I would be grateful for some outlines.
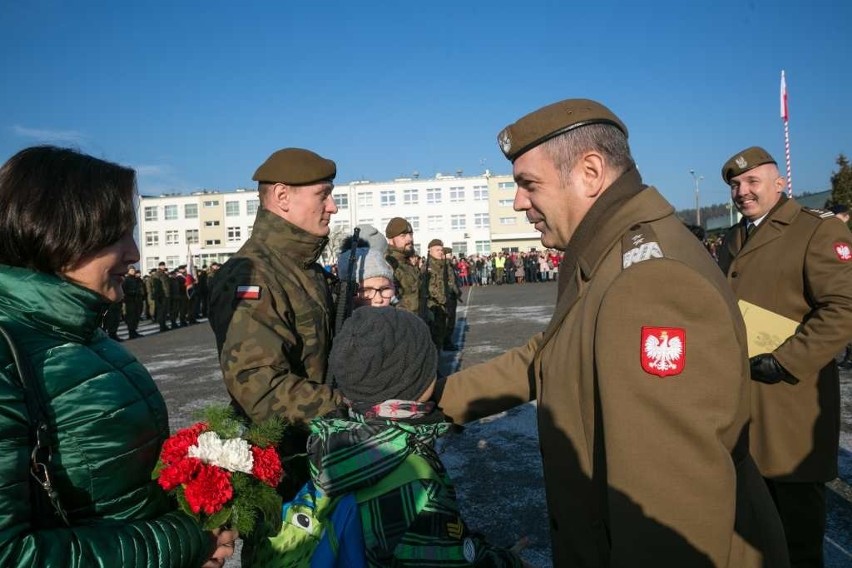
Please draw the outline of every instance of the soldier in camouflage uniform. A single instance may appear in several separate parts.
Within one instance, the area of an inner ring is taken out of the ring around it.
[[[452,338],[456,323],[457,310],[459,301],[461,301],[461,294],[459,284],[459,280],[456,268],[452,259],[452,248],[448,247],[444,247],[444,266],[448,276],[448,280],[455,285],[450,288],[450,292],[447,296],[447,301],[446,305],[448,317],[447,326],[447,332],[444,337],[442,349],[446,351],[457,351],[458,347],[452,342]]]
[[[386,228],[385,235],[388,239],[389,245],[386,260],[393,270],[398,303],[396,307],[419,315],[421,278],[420,271],[409,261],[414,254],[413,237],[413,229],[408,221],[399,217],[392,218]]]
[[[171,282],[164,262],[160,262],[157,271],[152,275],[151,280],[153,294],[153,298],[155,305],[155,318],[159,326],[160,332],[169,331],[165,323],[170,310],[171,286]]]
[[[128,330],[128,336],[130,340],[141,336],[137,331],[145,292],[143,281],[138,275],[135,267],[130,266],[122,286],[124,293],[124,315]]]
[[[444,254],[443,242],[437,238],[429,242],[427,268],[424,277],[428,278],[428,296],[427,306],[432,318],[430,325],[433,341],[439,350],[444,348],[446,342],[451,335],[452,331],[448,326],[449,322],[448,303],[453,293],[457,298],[460,293],[455,281],[452,268]]]

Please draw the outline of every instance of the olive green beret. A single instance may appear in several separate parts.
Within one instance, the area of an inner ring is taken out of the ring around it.
[[[291,185],[305,185],[325,181],[332,181],[336,174],[336,165],[334,161],[322,157],[311,151],[298,148],[285,148],[275,152],[266,159],[255,172],[252,179],[259,182],[280,183]]]
[[[443,243],[442,240],[435,238],[437,239],[432,239],[429,243],[427,248],[431,248],[434,246],[439,246],[443,247]]]
[[[627,136],[627,127],[610,110],[601,104],[587,99],[568,99],[541,108],[525,116],[502,130],[498,135],[498,145],[508,160],[513,162],[522,154],[543,142],[576,128],[593,124],[609,124],[618,128]]]
[[[723,165],[721,173],[723,179],[727,184],[733,178],[761,165],[769,163],[778,164],[767,151],[760,147],[753,146],[739,152],[732,157]]]
[[[412,227],[406,219],[399,217],[394,217],[388,222],[385,232],[385,236],[388,238],[393,238],[404,233],[413,233]]]

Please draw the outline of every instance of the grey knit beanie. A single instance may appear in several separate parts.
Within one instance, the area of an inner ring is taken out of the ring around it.
[[[357,282],[363,282],[366,278],[377,277],[384,277],[393,282],[393,270],[385,259],[388,244],[386,238],[373,225],[358,225],[361,230],[358,245],[356,249],[355,278]],[[341,248],[337,263],[338,269],[338,276],[343,280],[349,280],[349,260],[351,253],[351,237],[345,240]]]
[[[329,372],[332,379],[346,398],[355,403],[377,404],[392,399],[415,400],[423,394],[437,375],[438,358],[427,324],[411,312],[389,307],[363,307],[355,310],[334,338],[329,358]]]

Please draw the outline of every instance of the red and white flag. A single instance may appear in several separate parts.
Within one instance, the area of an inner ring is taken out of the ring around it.
[[[783,120],[786,121],[788,120],[788,99],[786,81],[785,77],[785,73],[782,69],[781,75],[780,92],[780,115]]]

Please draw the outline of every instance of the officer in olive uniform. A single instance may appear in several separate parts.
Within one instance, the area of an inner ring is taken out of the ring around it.
[[[157,271],[152,275],[151,279],[155,309],[155,318],[161,332],[170,330],[166,323],[169,317],[171,298],[171,280],[169,276],[165,262],[160,262]]]
[[[571,99],[546,106],[518,120],[498,134],[499,147],[512,163],[517,189],[514,205],[533,222],[545,247],[564,250],[556,308],[547,329],[523,346],[448,377],[439,397],[441,408],[454,422],[467,422],[536,398],[539,438],[548,508],[554,566],[756,567],[788,565],[781,524],[767,489],[747,451],[750,398],[746,332],[733,294],[711,257],[674,214],[674,209],[655,188],[644,185],[629,151],[626,126],[607,107],[587,99]]]
[[[452,251],[451,247],[444,247],[444,269],[447,273],[447,280],[453,284],[447,297],[447,305],[446,303],[448,317],[447,328],[442,347],[446,351],[457,351],[458,347],[452,341],[456,324],[458,304],[461,300],[461,295],[458,275],[455,267],[452,262]]]
[[[128,336],[130,340],[141,336],[137,331],[140,317],[142,311],[145,292],[143,281],[138,275],[135,267],[131,266],[129,268],[122,286],[124,293],[124,316],[128,331]]]
[[[792,566],[822,566],[823,539],[826,520],[825,483],[837,477],[840,412],[839,374],[834,358],[852,338],[852,237],[848,228],[830,212],[805,208],[784,194],[786,183],[771,155],[761,147],[750,147],[732,156],[722,167],[722,178],[731,188],[732,201],[743,216],[742,222],[730,228],[720,249],[719,263],[737,297],[799,323],[796,333],[769,352],[751,356],[752,399],[751,452],[768,484],[784,524]]]
[[[427,307],[431,317],[430,325],[433,341],[439,350],[443,349],[451,336],[453,330],[449,328],[449,314],[448,305],[453,295],[459,295],[452,269],[449,265],[449,261],[445,257],[443,243],[440,239],[433,239],[428,246],[428,259],[423,277],[427,279],[428,298]]]
[[[396,296],[398,300],[396,307],[419,315],[421,277],[420,272],[410,261],[414,254],[413,235],[413,230],[410,224],[405,218],[395,217],[389,221],[385,231],[385,235],[389,244],[386,260],[393,269],[396,291]]]

